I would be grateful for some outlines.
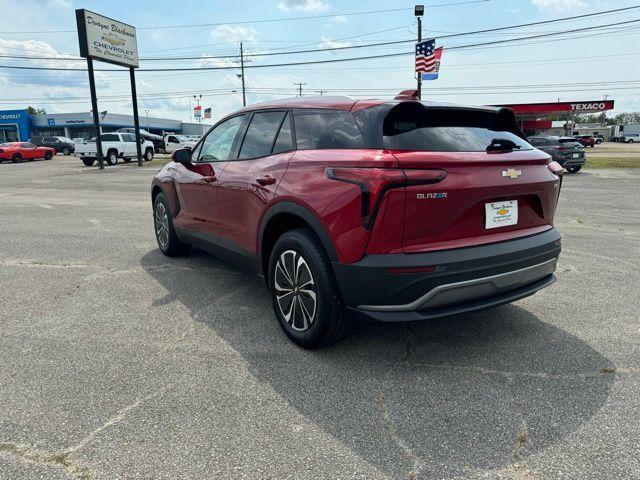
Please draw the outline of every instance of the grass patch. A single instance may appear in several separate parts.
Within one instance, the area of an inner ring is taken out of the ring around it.
[[[595,168],[593,169],[602,168],[640,168],[640,157],[598,157],[592,158],[587,156],[587,160],[584,169]]]

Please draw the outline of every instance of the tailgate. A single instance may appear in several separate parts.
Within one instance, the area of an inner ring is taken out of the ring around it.
[[[511,239],[544,231],[552,226],[559,189],[559,179],[547,167],[548,155],[536,150],[498,153],[472,152],[439,153],[435,152],[393,152],[403,169],[424,169],[437,168],[447,171],[447,177],[437,184],[410,186],[406,187],[405,217],[402,248],[407,253],[412,253],[469,246]]]

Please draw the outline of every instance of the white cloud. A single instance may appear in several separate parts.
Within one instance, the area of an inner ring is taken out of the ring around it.
[[[558,13],[586,7],[587,3],[583,0],[532,0],[532,4],[536,6],[540,11],[545,12]]]
[[[221,25],[214,29],[211,33],[212,38],[215,40],[227,42],[246,41],[251,41],[255,40],[255,34],[257,33],[254,29],[241,26]]]
[[[315,13],[325,11],[329,9],[329,4],[322,0],[284,0],[278,4],[278,8],[286,12],[295,11],[300,11],[304,12]]]
[[[14,83],[19,84],[44,85],[52,87],[74,83],[79,84],[78,88],[88,86],[88,78],[85,74],[78,83],[78,72],[59,70],[28,70],[29,74],[23,76],[17,81],[11,77],[4,78],[4,84]],[[15,55],[31,57],[74,58],[74,55],[60,53],[47,42],[35,40],[10,40],[0,39],[0,54],[7,55]],[[70,60],[66,61],[41,59],[21,59],[21,65],[34,67],[65,68],[86,68],[86,62],[82,60]],[[95,72],[97,86],[108,87],[111,83],[109,77],[102,72]]]
[[[335,26],[348,23],[349,21],[347,17],[343,15],[336,15],[338,16],[331,17],[328,22],[323,25],[326,28],[331,28]]]
[[[322,43],[320,43],[320,48],[335,48],[348,47],[352,45],[352,43],[350,42],[345,42],[335,41],[333,40],[329,37],[322,36]],[[334,52],[332,53],[336,53],[338,52]]]

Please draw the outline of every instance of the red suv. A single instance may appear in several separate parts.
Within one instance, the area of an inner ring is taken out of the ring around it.
[[[528,144],[510,109],[432,104],[401,96],[393,100],[356,100],[339,97],[300,98],[252,105],[219,121],[192,149],[176,150],[171,161],[156,175],[152,186],[155,232],[161,252],[171,256],[186,253],[192,244],[224,258],[266,279],[276,316],[287,335],[300,346],[311,348],[335,342],[344,331],[349,312],[385,322],[427,319],[495,306],[526,297],[554,282],[561,235],[552,227],[563,169],[546,154]]]

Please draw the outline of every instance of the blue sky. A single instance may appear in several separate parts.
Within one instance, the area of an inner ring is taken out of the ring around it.
[[[215,1],[141,1],[3,0],[4,20],[0,35],[0,55],[78,56],[74,8],[86,8],[137,26],[140,57],[155,57],[237,55],[239,41],[243,40],[251,65],[329,59],[410,51],[412,44],[280,56],[252,57],[255,53],[354,45],[415,38],[416,26],[412,10],[415,2],[311,0]],[[578,83],[615,82],[640,79],[640,26],[634,24],[618,29],[572,35],[579,37],[561,41],[538,41],[523,45],[492,47],[444,52],[440,80],[425,83],[423,99],[475,104],[601,99],[605,94],[616,100],[616,111],[639,111],[638,89],[622,85],[574,85]],[[247,69],[248,103],[295,95],[294,83],[303,81],[305,95],[346,89],[349,95],[359,97],[392,97],[395,92],[414,86],[412,56],[321,65]],[[570,16],[633,5],[640,2],[620,0],[497,0],[438,7],[434,5],[464,0],[425,0],[424,34],[434,36]],[[212,106],[214,119],[241,107],[240,83],[234,70],[189,72],[139,72],[137,76],[141,112],[148,108],[150,116],[188,120],[193,103],[192,93],[203,92],[202,106]],[[0,109],[23,108],[26,104],[46,108],[48,112],[74,112],[90,110],[86,72],[47,72],[0,69]],[[640,9],[621,13],[496,33],[445,39],[439,42],[447,47],[636,19],[640,17]],[[123,97],[129,93],[128,76],[125,71],[98,75],[99,109],[119,113],[130,113],[132,104]],[[142,61],[141,68],[210,65],[214,66],[237,65],[235,58],[160,62]],[[84,62],[3,59],[0,64],[84,67]],[[393,12],[352,15],[348,13],[401,8]],[[260,19],[284,19],[288,21],[237,24]],[[197,24],[218,24],[184,28],[162,28],[158,27]],[[297,19],[315,15],[323,18]]]

